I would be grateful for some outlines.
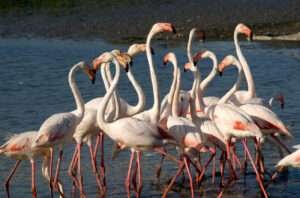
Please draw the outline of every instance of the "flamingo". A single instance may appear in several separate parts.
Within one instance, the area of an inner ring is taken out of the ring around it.
[[[74,78],[77,71],[80,69],[93,81],[94,79],[94,74],[87,64],[81,61],[73,66],[70,70],[68,77],[69,85],[71,89],[77,107],[76,111],[69,112],[59,113],[54,114],[48,118],[43,122],[33,143],[32,144],[32,148],[39,148],[43,147],[46,148],[50,148],[50,186],[52,182],[52,172],[53,150],[54,146],[59,146],[59,154],[54,181],[53,181],[55,186],[57,185],[57,181],[59,176],[59,172],[63,154],[63,149],[64,145],[73,142],[73,135],[77,127],[80,123],[83,117],[85,109],[84,108],[84,102],[78,89]],[[81,145],[77,145],[78,150],[80,150]],[[80,191],[83,196],[83,190],[81,187]],[[80,162],[79,165],[80,168]]]
[[[185,115],[188,110],[189,106],[189,102],[190,94],[192,90],[187,91],[185,90],[180,90],[180,99],[178,103],[178,106],[180,110],[180,114]],[[192,60],[191,47],[192,49],[192,42],[196,35],[203,40],[205,39],[205,36],[204,32],[200,31],[195,28],[194,28],[190,31],[187,46],[187,55],[190,62],[194,62]],[[168,93],[163,99],[161,105],[161,123],[163,124],[166,119],[170,114],[170,111],[168,111],[169,107],[168,106],[169,104],[167,103],[168,99]]]
[[[199,52],[194,55],[192,59],[194,63],[197,63],[200,59],[207,58],[211,59],[213,64],[212,70],[211,71],[207,77],[202,81],[199,87],[198,94],[201,93],[203,101],[203,103],[205,106],[216,105],[219,100],[219,98],[214,96],[209,96],[203,97],[203,96],[205,93],[207,87],[216,75],[218,73],[218,69],[217,67],[218,65],[216,55],[211,51],[207,50],[204,52]],[[203,53],[207,53],[205,54],[203,56]]]
[[[232,95],[239,87],[239,83],[241,79],[239,75],[237,81],[234,85],[219,101],[217,105],[213,105],[205,109],[206,113],[216,124],[219,129],[224,135],[227,142],[226,146],[227,154],[227,158],[230,159],[230,151],[231,137],[240,138],[254,137],[259,142],[263,142],[264,138],[262,133],[258,127],[249,115],[241,109],[233,105],[226,103]],[[253,160],[249,150],[244,140],[241,141],[243,145],[246,153],[256,174],[256,178],[261,190],[265,197],[269,197],[267,193],[262,182],[261,177]],[[237,66],[239,74],[242,72],[242,68],[240,64],[236,58],[231,55],[227,55],[218,66],[220,73],[226,65],[233,64]]]
[[[50,182],[49,172],[48,171],[49,167],[50,149],[48,148],[31,148],[32,144],[37,134],[37,131],[29,131],[16,134],[9,138],[4,144],[0,146],[0,154],[6,155],[7,157],[18,160],[17,161],[14,167],[11,171],[5,182],[5,186],[7,197],[10,197],[9,185],[11,180],[20,164],[22,160],[29,160],[31,164],[32,178],[32,196],[37,198],[36,182],[35,180],[36,164],[35,160],[38,158],[43,158],[42,171],[43,176],[46,180]],[[62,184],[58,181],[59,191],[61,193],[63,193],[63,189]],[[52,188],[51,190],[51,198],[52,196]]]
[[[247,114],[251,116],[254,121],[265,135],[267,135],[271,134],[271,136],[276,139],[274,140],[279,140],[275,135],[275,133],[291,138],[293,137],[292,135],[284,124],[280,119],[272,110],[267,107],[260,104],[249,103],[247,104],[241,105],[240,108],[244,110]],[[290,152],[285,145],[284,147],[289,154]],[[227,67],[231,65],[224,65],[223,70]]]
[[[167,196],[167,193],[171,188],[176,179],[183,170],[185,168],[188,174],[189,178],[191,192],[191,196],[194,197],[193,182],[190,169],[190,160],[187,154],[189,151],[194,149],[200,152],[204,147],[203,140],[197,126],[193,122],[193,121],[183,117],[178,117],[178,107],[180,84],[180,72],[178,68],[177,63],[176,57],[174,53],[169,53],[164,56],[164,63],[171,62],[174,68],[173,76],[173,80],[170,91],[168,97],[169,111],[171,111],[171,115],[167,119],[167,128],[169,133],[173,136],[177,143],[180,147],[182,164],[178,166],[178,170],[176,174],[173,178],[164,192],[163,197]]]
[[[112,82],[111,86],[100,104],[97,115],[97,122],[100,127],[110,138],[116,142],[118,142],[121,148],[131,148],[131,155],[129,165],[128,174],[126,180],[126,184],[127,196],[130,197],[130,183],[131,167],[135,152],[137,154],[138,182],[137,196],[141,196],[140,195],[142,188],[142,181],[140,159],[141,161],[141,152],[148,150],[155,150],[155,148],[161,148],[172,138],[165,132],[156,125],[146,120],[141,119],[134,116],[121,118],[111,122],[106,121],[104,117],[104,113],[109,100],[119,80],[120,74],[120,66],[118,62],[112,54],[104,54],[102,57],[98,57],[98,61],[99,65],[94,65],[94,69],[97,69],[102,62],[108,62],[112,60],[116,66],[116,71],[115,76]]]
[[[81,122],[77,127],[75,132],[73,136],[78,145],[85,141],[90,149],[91,160],[93,171],[96,175],[97,182],[99,187],[103,189],[103,193],[105,193],[105,172],[103,146],[103,135],[102,130],[98,136],[100,129],[98,126],[96,117],[97,113],[97,105],[104,98],[100,97],[90,101],[85,104],[85,114]],[[114,99],[107,110],[106,115],[106,120],[114,120],[119,117],[130,116],[141,111],[144,107],[145,102],[144,95],[143,91],[138,83],[135,79],[130,69],[129,69],[127,73],[128,77],[136,90],[138,95],[138,104],[134,106],[129,105],[123,98],[118,98],[117,92],[114,93]],[[98,178],[96,166],[96,160],[95,158],[98,144],[95,147],[95,154],[91,146],[92,141],[91,139],[94,135],[98,135],[96,144],[100,143],[101,149],[101,160],[100,173],[102,177],[102,183]],[[104,68],[109,68],[109,64],[107,67],[101,67],[101,73],[104,83],[106,91],[108,90],[111,76],[109,69]],[[132,57],[144,51],[144,44],[134,44],[129,48],[128,52]],[[72,169],[75,169],[75,164],[76,166],[80,156],[79,150],[75,149],[74,154],[76,157],[74,156],[69,169],[69,173],[71,176]],[[118,50],[113,50],[116,57],[120,60],[122,57]],[[75,183],[79,181],[74,180]]]
[[[150,48],[151,38],[157,33],[166,31],[169,32],[175,32],[174,28],[171,24],[167,23],[155,23],[149,33],[147,38],[146,49],[146,54],[148,59],[151,77],[151,81],[153,86],[154,98],[154,102],[153,107],[149,110],[138,114],[131,118],[134,121],[141,121],[146,124],[147,121],[155,123],[153,124],[151,123],[152,126],[148,129],[160,133],[159,138],[170,138],[167,133],[163,132],[160,128],[158,128],[156,124],[159,117],[159,93],[155,71],[155,69],[153,66],[153,62],[151,54],[151,46]],[[128,174],[125,183],[128,196],[130,196],[130,182],[131,166],[134,156],[135,151],[131,149],[131,156],[129,165]],[[141,182],[141,175],[139,162],[140,160],[141,154],[138,150],[137,159],[138,163],[137,166],[139,170],[139,186],[137,194],[142,190]],[[118,140],[118,134],[110,134],[109,132],[105,131],[110,137],[118,142],[121,147],[125,148],[127,144],[121,143],[125,141]],[[94,64],[94,69],[97,69],[97,64]],[[94,63],[98,63],[100,65],[98,56],[98,62],[94,61]],[[101,116],[98,109],[98,117]],[[103,56],[102,59],[106,59]],[[138,144],[138,141],[134,142]],[[139,129],[133,129],[136,130],[141,130]],[[105,57],[108,59],[110,57]],[[154,125],[156,127],[153,129]],[[127,119],[123,118],[122,120]],[[98,123],[99,125],[99,118]],[[113,136],[116,135],[116,137]],[[160,152],[162,151],[157,151]],[[167,153],[162,153],[165,154]]]
[[[282,109],[284,106],[284,96],[280,93],[270,98],[268,103],[265,102],[264,99],[260,98],[256,96],[256,90],[255,85],[251,71],[245,58],[240,48],[240,46],[238,40],[238,35],[240,34],[244,34],[249,38],[247,39],[252,39],[252,32],[250,28],[245,25],[241,23],[239,23],[236,27],[234,31],[234,43],[236,50],[237,56],[242,66],[244,75],[245,75],[248,88],[248,90],[240,90],[235,92],[230,99],[230,101],[239,106],[246,103],[259,104],[266,105],[267,107],[271,107],[274,100],[278,101],[281,105]]]
[[[290,154],[286,156],[277,163],[276,167],[279,172],[284,167],[290,166],[293,167],[300,168],[300,145],[294,145],[296,146],[292,146],[297,150]]]

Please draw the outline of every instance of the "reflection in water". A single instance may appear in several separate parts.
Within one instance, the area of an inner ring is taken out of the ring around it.
[[[14,133],[39,128],[40,124],[50,115],[57,112],[68,111],[76,108],[67,82],[67,74],[70,67],[75,63],[81,60],[89,61],[103,51],[117,48],[125,50],[128,45],[107,43],[100,40],[94,41],[49,40],[4,39],[0,41],[0,71],[1,75],[0,92],[0,118],[1,122],[0,131],[0,141]],[[282,111],[277,107],[273,108],[287,124],[291,126],[296,142],[300,142],[300,136],[297,132],[300,128],[299,124],[300,100],[299,78],[300,74],[299,65],[300,50],[298,45],[287,43],[252,43],[245,42],[241,45],[250,65],[257,85],[258,96],[268,98],[276,92],[281,91],[287,96],[286,109]],[[108,189],[108,197],[124,197],[125,190],[123,185],[129,158],[129,151],[122,152],[113,162],[111,158],[112,142],[107,139],[105,143]],[[143,158],[143,172],[144,180],[143,197],[160,197],[163,188],[168,180],[175,172],[177,168],[173,162],[166,162],[163,167],[160,184],[154,180],[155,165],[159,162],[160,157],[155,154],[145,154]],[[185,43],[174,44],[156,41],[154,45],[155,53],[155,61],[159,78],[162,97],[168,90],[171,82],[172,72],[172,67],[162,67],[162,56],[169,51],[174,51],[178,57],[180,66],[186,62]],[[273,197],[280,197],[284,194],[288,197],[298,197],[300,193],[297,189],[299,185],[300,170],[291,169],[288,173],[282,175],[276,183],[271,185],[268,190]],[[224,193],[224,197],[260,197],[259,190],[253,174],[249,172],[245,179],[241,178]],[[29,162],[23,162],[11,186],[13,198],[23,195],[30,196],[30,173]],[[148,108],[151,104],[151,87],[149,83],[148,69],[145,56],[138,56],[134,62],[133,72],[145,91]],[[221,96],[232,84],[236,79],[236,69],[228,69],[222,78],[217,77],[207,91],[207,95]],[[87,101],[104,93],[100,80],[93,86],[80,72],[77,77],[78,85],[86,102]],[[87,150],[84,146],[83,153],[83,168],[85,189],[89,197],[97,197],[97,189],[96,182],[90,170],[89,158]],[[235,54],[233,42],[208,42],[204,44],[195,43],[195,49],[206,48],[215,51],[219,60],[229,53]],[[218,178],[213,186],[210,180],[210,168],[205,180],[197,190],[203,197],[214,197],[218,192]],[[120,95],[132,104],[136,103],[136,96],[132,94],[133,90],[126,76],[122,74],[119,86]],[[71,153],[74,145],[70,145],[67,149],[61,174],[68,198],[71,191],[71,181],[66,172]],[[279,156],[271,147],[266,145],[265,158],[266,165],[271,173],[275,164],[279,160]],[[185,197],[189,195],[188,180],[182,186],[180,177],[173,191],[168,196]],[[0,181],[3,181],[14,162],[0,156]],[[42,178],[39,171],[37,178],[38,182],[38,195],[42,197],[49,197],[48,185]],[[192,76],[190,73],[183,73],[182,89],[190,89]],[[211,62],[206,60],[200,63],[200,69],[205,76],[211,69]],[[0,189],[0,197],[5,197],[4,188]]]

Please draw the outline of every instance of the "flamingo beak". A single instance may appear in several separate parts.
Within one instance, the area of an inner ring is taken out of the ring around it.
[[[222,77],[223,73],[223,71],[218,71],[220,77]]]
[[[151,50],[151,54],[154,55],[155,55],[155,53],[152,47],[149,49]]]
[[[174,34],[178,33],[177,32],[174,26],[172,24],[171,26],[173,35]]]

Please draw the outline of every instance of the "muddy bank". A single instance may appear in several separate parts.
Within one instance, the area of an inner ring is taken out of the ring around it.
[[[101,38],[113,41],[129,41],[143,39],[152,24],[158,21],[168,21],[174,23],[178,31],[176,38],[183,38],[193,26],[206,31],[208,38],[215,39],[222,39],[231,37],[235,25],[241,21],[253,27],[255,34],[262,35],[275,36],[296,33],[300,31],[300,1],[288,0],[283,1],[277,0],[268,0],[264,1],[256,0],[247,0],[241,1],[229,0],[225,1],[221,0],[217,0],[213,1],[209,0],[192,0],[188,1],[178,0],[146,1],[127,0],[117,4],[118,1],[105,1],[101,3],[95,3],[95,1],[85,1],[64,6],[57,6],[55,8],[48,8],[44,6],[34,8],[27,5],[25,8],[19,7],[6,9],[5,12],[1,12],[0,25],[0,35],[3,37],[35,37],[58,38],[87,39]]]

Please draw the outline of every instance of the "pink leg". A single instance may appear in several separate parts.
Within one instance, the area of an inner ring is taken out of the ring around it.
[[[137,182],[136,181],[138,165],[137,158],[135,161],[135,166],[133,167],[132,180],[133,187],[134,191],[136,194],[136,196],[138,196],[137,193],[138,195],[137,188]]]
[[[276,136],[275,135],[271,135],[272,138],[277,142],[285,149],[288,154],[291,154],[291,152],[287,146]]]
[[[161,196],[164,198],[168,197],[167,196],[168,191],[169,192],[173,185],[176,180],[177,177],[182,173],[183,169],[185,166],[185,164],[181,162],[179,165],[178,169],[175,175],[172,179],[168,186],[167,187],[164,191],[163,195]]]
[[[248,148],[244,141],[242,141],[244,148],[245,149],[249,159],[250,159],[250,161],[254,170],[255,171],[257,180],[262,192],[264,195],[264,197],[268,197],[268,195],[265,189],[263,184],[259,173],[252,158]]]
[[[142,184],[142,176],[141,161],[141,153],[142,155],[141,151],[137,151],[136,154],[137,152],[137,161],[138,177],[138,182],[137,193],[137,197],[140,197],[143,185]]]
[[[100,134],[100,142],[101,154],[100,169],[100,173],[102,178],[102,182],[104,186],[104,193],[106,190],[106,185],[105,170],[104,155],[104,134],[102,131]]]
[[[188,159],[185,157],[183,158],[186,170],[189,178],[190,186],[191,193],[191,197],[194,198],[194,193],[193,182],[190,170],[189,159]]]
[[[220,171],[221,179],[220,186],[224,186],[224,172],[225,164],[226,156],[225,158],[226,154],[224,151],[221,153],[220,160],[219,158],[220,162]]]
[[[163,163],[165,156],[163,155],[161,155],[161,159],[159,164],[156,169],[156,179],[159,180],[161,173],[161,171]]]
[[[77,174],[78,180],[77,178],[79,185],[80,195],[81,197],[85,197],[83,189],[83,179],[81,173],[81,150],[82,144],[77,144],[77,149],[78,163],[77,168],[78,166],[77,172],[78,176]]]
[[[209,159],[206,163],[203,169],[202,170],[201,174],[197,179],[197,183],[201,183],[202,180],[205,172],[212,159],[213,159],[216,153],[215,149],[214,148],[210,148],[211,155]]]
[[[36,185],[35,176],[35,168],[36,170],[35,165],[35,161],[33,160],[31,160],[31,167],[32,171],[31,169],[32,173],[32,196],[35,198],[37,197]]]
[[[95,175],[97,184],[99,189],[102,190],[103,186],[102,182],[101,184],[101,179],[99,177],[97,169],[95,160],[94,155],[93,149],[91,145],[89,145],[90,156],[91,160],[91,164],[93,171],[93,172]]]
[[[227,156],[226,157],[228,161],[230,158],[230,148],[231,142],[231,138],[230,138],[227,140],[226,147]]]
[[[131,151],[131,154],[129,163],[127,176],[125,180],[125,186],[127,193],[127,197],[130,198],[130,183],[131,173],[132,163],[134,159],[134,156],[135,152],[133,151]]]
[[[234,144],[232,152],[232,157],[233,159],[239,167],[241,170],[241,166],[242,166],[240,161],[236,153],[236,148]]]
[[[63,154],[63,150],[60,150],[59,153],[59,157],[57,161],[56,171],[54,181],[53,180],[54,186],[55,188],[59,188],[57,186],[59,175],[60,167]]]
[[[247,154],[244,148],[244,168],[243,166],[244,171],[243,169],[244,175],[246,175],[247,167]],[[247,140],[248,139],[244,138],[244,141],[247,146]]]
[[[103,132],[99,132],[97,135],[96,142],[94,148],[94,157],[96,160],[98,148],[100,141],[100,134]]]
[[[164,148],[160,148],[156,147],[158,148],[154,148],[154,152],[155,151],[163,155],[170,160],[174,161],[180,164],[182,162],[180,161],[175,157],[167,153]]]
[[[76,187],[80,187],[79,186],[76,176],[75,178],[76,172],[74,169],[77,169],[77,156],[78,158],[77,153],[78,153],[77,146],[76,146],[74,151],[73,154],[72,159],[69,166],[68,171],[68,175],[71,177],[72,181],[73,185],[72,183],[72,188],[73,190],[72,191],[74,195],[76,192]]]
[[[215,181],[216,167],[216,156],[213,157],[213,161],[212,164],[213,162],[212,167],[212,183],[213,185]]]
[[[18,160],[14,166],[14,167],[7,178],[5,182],[5,186],[7,195],[8,198],[10,197],[10,193],[9,188],[10,181],[15,173],[21,162],[21,160]]]
[[[49,164],[50,162],[49,166],[50,178],[49,185],[50,193],[50,197],[53,198],[53,184],[52,186],[53,176],[52,174],[53,170],[53,148],[50,148],[50,160]]]

